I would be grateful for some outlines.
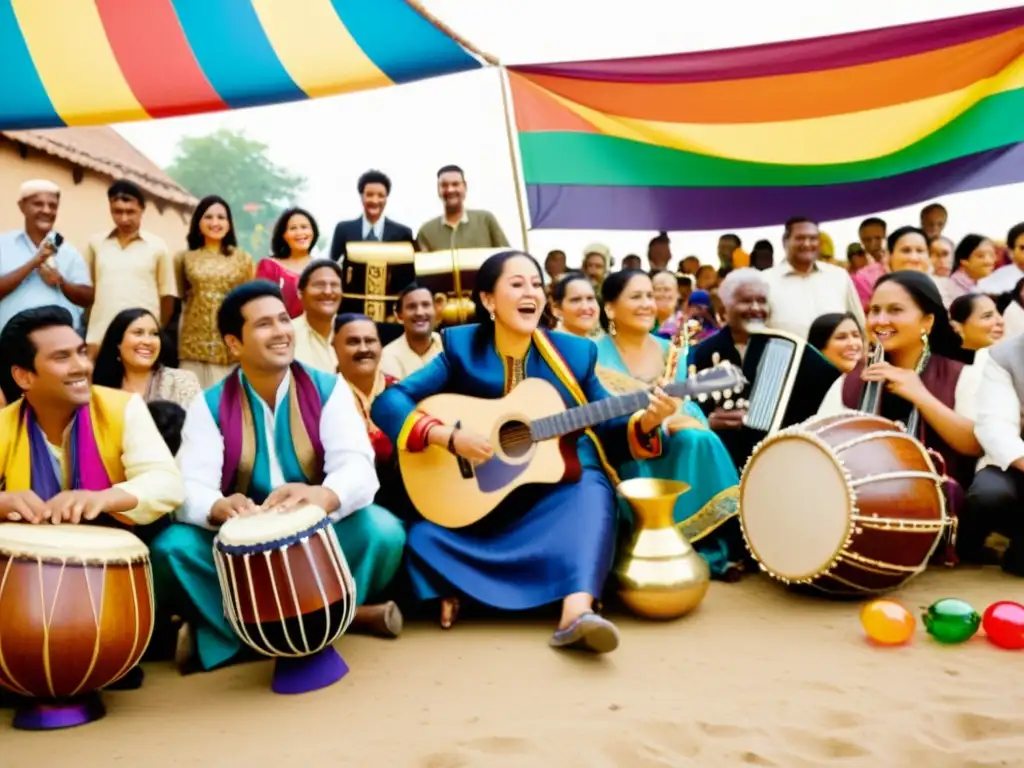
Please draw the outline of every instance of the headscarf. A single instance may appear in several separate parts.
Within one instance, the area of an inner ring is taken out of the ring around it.
[[[714,330],[718,328],[714,320],[714,313],[709,292],[702,290],[696,290],[691,293],[688,302],[688,306],[692,308],[701,308],[701,311],[694,313],[693,319],[698,320],[701,326],[702,331]]]
[[[903,270],[883,275],[877,282],[875,288],[889,281],[896,282],[908,292],[923,313],[932,315],[934,319],[933,325],[928,337],[930,350],[934,354],[963,362],[969,365],[973,363],[974,353],[962,348],[962,341],[952,328],[939,291],[933,279],[927,274],[915,271]]]

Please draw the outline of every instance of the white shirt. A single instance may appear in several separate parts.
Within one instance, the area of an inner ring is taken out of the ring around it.
[[[377,241],[383,241],[384,222],[386,217],[380,216],[376,222],[371,225],[366,218],[365,214],[361,217],[362,227],[362,236],[365,241],[368,237],[371,231],[376,235]]]
[[[380,360],[380,369],[386,374],[400,380],[405,378],[421,369],[435,357],[443,351],[443,345],[439,334],[435,331],[431,337],[430,345],[421,356],[411,348],[404,333],[395,339],[383,348]]]
[[[1005,471],[1016,460],[1024,457],[1024,441],[1021,437],[1022,418],[1022,406],[1009,372],[989,355],[983,367],[981,380],[975,400],[976,408],[975,434],[985,453],[985,460]]]
[[[992,274],[978,282],[977,288],[979,292],[991,294],[999,294],[1011,291],[1024,276],[1024,272],[1015,264],[1011,263],[999,268]]]
[[[767,324],[769,328],[775,328],[795,334],[806,340],[811,325],[819,316],[829,313],[852,312],[862,329],[866,321],[861,303],[849,274],[842,268],[818,261],[808,273],[797,272],[787,260],[761,273],[769,285],[768,301],[770,308],[770,314]]]
[[[337,494],[341,504],[337,510],[326,510],[335,522],[370,504],[379,488],[373,453],[365,422],[357,409],[352,391],[341,377],[323,407],[320,422],[320,434],[324,449],[324,479],[322,485]],[[220,488],[224,456],[224,440],[204,397],[197,397],[189,408],[183,429],[178,461],[185,482],[186,500],[177,514],[179,520],[214,531],[207,521],[211,508],[223,495]],[[276,391],[276,407],[273,412],[261,398],[256,398],[261,413],[255,415],[264,419],[272,488],[286,483],[273,439],[275,414],[284,413],[288,407],[289,371]]]

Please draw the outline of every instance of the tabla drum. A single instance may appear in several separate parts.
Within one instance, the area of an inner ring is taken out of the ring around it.
[[[356,607],[355,583],[328,516],[319,507],[307,506],[291,512],[270,511],[227,520],[214,540],[214,558],[222,592],[225,614],[235,632],[252,649],[276,660],[272,688],[277,693],[303,693],[331,685],[345,675],[349,668],[332,646],[353,621]]]
[[[97,691],[121,678],[139,662],[150,641],[154,625],[154,598],[148,548],[131,532],[99,526],[0,523],[0,686],[32,701],[16,711],[14,726],[25,730],[43,730],[80,725],[101,718],[105,712]]]
[[[852,411],[838,415],[817,417],[779,432],[757,445],[741,476],[739,517],[747,547],[762,569],[778,581],[835,596],[867,596],[895,589],[923,571],[951,524],[940,478],[925,447],[898,424],[883,417]]]

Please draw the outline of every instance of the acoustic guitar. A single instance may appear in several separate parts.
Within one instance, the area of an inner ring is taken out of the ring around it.
[[[421,401],[418,409],[444,422],[489,438],[495,453],[487,461],[477,464],[451,454],[444,447],[430,446],[420,452],[399,451],[400,470],[410,499],[423,518],[447,528],[461,528],[479,521],[496,508],[513,490],[528,484],[549,484],[578,480],[581,470],[576,453],[576,441],[583,429],[647,408],[648,390],[641,390],[567,409],[556,387],[541,378],[527,378],[501,399],[487,399],[451,394],[439,394]],[[662,389],[672,397],[705,401],[708,397],[729,399],[747,383],[741,370],[730,363],[724,362],[681,381],[668,384]]]

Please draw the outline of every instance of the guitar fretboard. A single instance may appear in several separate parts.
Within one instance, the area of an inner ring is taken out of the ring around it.
[[[533,441],[537,442],[557,437],[587,428],[646,408],[649,400],[646,390],[640,390],[621,396],[602,399],[533,421],[530,428]]]

